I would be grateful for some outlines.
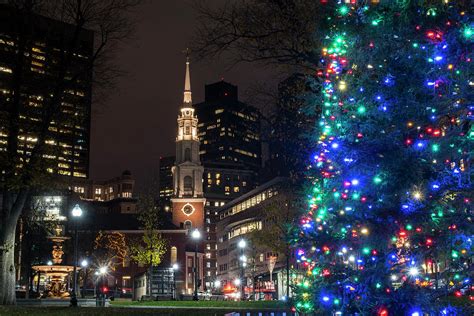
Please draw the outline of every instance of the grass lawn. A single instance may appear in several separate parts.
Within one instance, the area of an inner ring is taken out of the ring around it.
[[[0,316],[73,316],[99,316],[106,315],[117,316],[140,315],[180,316],[189,316],[190,310],[157,309],[149,308],[151,309],[141,308],[140,309],[134,308],[115,308],[111,307],[105,308],[98,308],[84,307],[80,308],[58,307],[24,307],[20,306],[14,307],[4,307],[0,306]],[[192,316],[223,316],[230,311],[208,310],[192,310]]]
[[[189,307],[212,307],[216,308],[223,307],[227,308],[248,309],[288,309],[284,302],[278,301],[242,301],[244,302],[236,301],[143,301],[118,300],[111,302],[111,306],[166,306]]]

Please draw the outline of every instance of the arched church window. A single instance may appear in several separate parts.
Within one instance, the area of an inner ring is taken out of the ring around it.
[[[185,176],[183,180],[184,187],[184,191],[192,191],[193,181],[191,176]]]
[[[189,148],[185,148],[185,161],[191,161],[191,149]]]
[[[186,125],[185,128],[185,135],[190,135],[191,134],[191,130],[189,125]]]
[[[170,259],[171,264],[173,264],[177,262],[177,247],[173,246],[172,246],[170,250],[170,254],[171,258]]]

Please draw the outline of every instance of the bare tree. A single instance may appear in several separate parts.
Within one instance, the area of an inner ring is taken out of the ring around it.
[[[228,52],[232,57],[233,62],[260,62],[266,65],[281,66],[294,66],[311,71],[316,70],[318,63],[318,54],[314,48],[319,46],[317,40],[322,37],[317,36],[323,25],[331,22],[323,18],[328,6],[321,6],[320,1],[306,0],[266,0],[262,1],[248,0],[241,1],[229,1],[218,7],[210,6],[208,2],[202,1],[195,2],[194,7],[198,15],[199,23],[192,49],[202,58],[214,57]]]
[[[10,85],[11,97],[9,102],[1,108],[1,119],[7,134],[7,150],[0,155],[1,168],[3,173],[0,185],[2,200],[0,215],[0,305],[15,304],[15,270],[14,261],[15,239],[17,222],[30,192],[44,180],[46,141],[53,123],[65,119],[61,106],[67,90],[79,82],[93,78],[97,95],[112,84],[119,71],[113,61],[113,54],[118,44],[129,36],[132,29],[131,10],[139,4],[139,0],[63,0],[59,1],[37,0],[10,0],[8,4],[14,17],[16,34],[13,40],[15,60]],[[57,51],[58,57],[48,82],[49,95],[44,100],[34,125],[22,126],[21,114],[25,106],[25,68],[31,66],[26,62],[34,41],[31,34],[42,18],[38,15],[61,22],[61,30],[55,35],[57,43],[54,47]],[[94,48],[88,54],[87,62],[79,67],[76,62],[78,52],[82,49],[84,32],[93,31]],[[19,136],[25,131],[34,134],[36,139],[26,156],[19,149]]]
[[[318,76],[319,62],[320,33],[330,21],[324,18],[331,5],[321,5],[320,1],[304,0],[245,0],[243,1],[226,1],[222,6],[212,6],[206,1],[197,1],[194,5],[199,21],[193,48],[200,58],[209,59],[222,55],[234,65],[243,62],[255,63],[279,71],[284,78],[278,88],[278,95],[268,93],[268,87],[263,95],[260,88],[252,97],[253,101],[263,99],[263,103],[271,103],[272,107],[263,116],[264,130],[263,139],[273,151],[271,159],[267,163],[266,172],[272,175],[278,174],[289,177],[293,181],[300,180],[309,155],[307,141],[311,135],[309,130],[320,113],[320,106],[313,101],[320,91],[320,81]],[[308,106],[311,99],[315,106]]]

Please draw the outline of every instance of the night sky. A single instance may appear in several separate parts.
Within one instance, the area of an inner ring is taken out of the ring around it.
[[[102,180],[119,175],[124,170],[130,170],[136,179],[139,189],[151,179],[151,175],[157,173],[159,156],[174,155],[174,145],[176,118],[182,99],[184,83],[185,57],[182,52],[191,41],[197,22],[190,1],[180,0],[176,1],[148,0],[137,10],[138,22],[134,39],[118,51],[118,59],[127,74],[121,78],[117,87],[108,99],[106,106],[93,111],[92,117],[90,171],[90,179]],[[246,93],[254,83],[266,80],[265,70],[248,65],[238,65],[229,70],[229,62],[225,60],[215,60],[197,63],[191,60],[191,83],[194,103],[202,101],[204,96],[204,85],[223,79],[239,86],[240,98],[247,101]]]

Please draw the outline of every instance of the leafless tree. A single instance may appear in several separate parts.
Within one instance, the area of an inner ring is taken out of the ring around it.
[[[52,122],[57,122],[65,118],[61,110],[61,104],[67,89],[80,80],[94,80],[94,95],[102,97],[105,90],[110,88],[119,73],[119,69],[114,62],[113,55],[119,44],[131,35],[133,21],[131,18],[133,9],[139,4],[139,0],[12,0],[7,2],[13,15],[12,20],[17,34],[13,37],[15,58],[10,84],[11,100],[0,107],[1,123],[7,132],[7,151],[0,154],[1,169],[3,173],[0,184],[1,203],[0,214],[0,305],[15,304],[15,274],[14,257],[16,226],[28,196],[33,190],[45,180],[51,180],[44,176],[44,154],[48,135]],[[23,127],[20,116],[24,106],[25,72],[28,54],[31,50],[34,40],[31,36],[31,30],[38,26],[39,15],[62,22],[62,31],[56,34],[58,59],[48,83],[50,94],[44,101],[37,120],[34,125]],[[75,64],[76,52],[80,51],[85,30],[93,31],[94,46],[85,65],[79,67]],[[19,136],[25,129],[29,132],[34,132],[36,139],[28,157],[19,152]]]

